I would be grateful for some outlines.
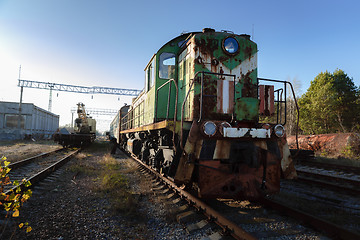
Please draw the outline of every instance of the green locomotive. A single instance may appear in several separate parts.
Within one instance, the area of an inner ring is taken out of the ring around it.
[[[119,131],[116,135],[120,147],[141,159],[141,160],[180,184],[197,189],[199,196],[205,198],[212,198],[255,199],[265,194],[278,192],[280,187],[280,177],[295,178],[296,174],[291,158],[285,135],[286,102],[281,99],[282,92],[286,90],[288,82],[275,80],[276,84],[284,84],[284,88],[275,90],[273,85],[259,85],[257,66],[257,44],[250,40],[250,35],[239,35],[224,31],[220,32],[207,28],[202,31],[183,34],[164,44],[150,60],[145,69],[145,87],[139,96],[133,99],[131,106],[122,109]],[[274,123],[262,123],[258,120],[264,115],[268,119],[275,119]]]

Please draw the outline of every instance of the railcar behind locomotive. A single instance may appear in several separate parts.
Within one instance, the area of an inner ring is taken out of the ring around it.
[[[257,58],[257,45],[245,34],[240,35],[225,31],[219,32],[207,28],[202,31],[183,34],[169,41],[154,54],[145,68],[145,87],[138,97],[134,98],[130,107],[122,110],[127,112],[120,120],[116,136],[119,146],[170,178],[179,184],[194,188],[198,191],[198,195],[203,198],[212,198],[255,199],[264,195],[278,192],[280,187],[280,177],[295,178],[296,174],[287,144],[284,126],[286,122],[286,101],[282,99],[288,81],[269,80],[281,85],[280,89],[274,89],[274,85],[263,85],[264,79],[258,79]],[[274,120],[272,122],[264,122],[260,119]]]
[[[65,128],[59,129],[53,136],[54,141],[59,143],[64,147],[75,146],[77,147],[91,144],[95,140],[96,136],[96,120],[91,118],[86,113],[85,106],[82,102],[77,104],[78,107],[77,112],[78,116],[75,120],[74,130],[70,132]]]

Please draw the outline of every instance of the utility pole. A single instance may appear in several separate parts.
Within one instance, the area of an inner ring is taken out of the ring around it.
[[[18,138],[21,139],[21,118],[22,104],[23,88],[23,86],[21,86],[20,95],[19,107],[18,118]],[[21,66],[20,64],[19,71],[19,79],[20,81],[21,71]]]
[[[50,83],[49,84],[50,91],[49,96],[49,100],[48,111],[51,112],[52,108],[52,91],[54,87],[54,84]]]

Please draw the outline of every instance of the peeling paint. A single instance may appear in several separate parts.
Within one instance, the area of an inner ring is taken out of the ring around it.
[[[253,138],[270,138],[271,136],[271,130],[269,129],[260,129],[242,128],[225,128],[223,129],[224,133],[224,137],[235,138],[239,138],[243,137],[247,135],[251,136]]]

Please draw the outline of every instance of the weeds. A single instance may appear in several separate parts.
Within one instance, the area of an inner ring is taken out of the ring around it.
[[[100,162],[103,166],[101,172],[100,182],[98,190],[108,196],[111,204],[111,208],[116,212],[119,212],[129,214],[134,213],[136,209],[137,202],[134,197],[134,195],[130,192],[127,179],[126,178],[121,171],[121,167],[119,162],[107,153]]]
[[[345,158],[354,159],[359,159],[359,157],[355,150],[354,150],[352,146],[346,146],[341,152],[341,153]]]
[[[131,193],[126,174],[129,170],[123,170],[121,163],[109,154],[103,154],[110,151],[111,147],[108,142],[96,142],[90,146],[92,147],[77,155],[76,163],[68,167],[69,170],[75,173],[74,178],[81,175],[85,175],[90,176],[95,184],[94,190],[99,193],[103,194],[109,201],[109,208],[112,209],[114,214],[121,213],[129,215],[136,212],[137,200],[134,194]],[[89,157],[96,159],[90,161]]]

